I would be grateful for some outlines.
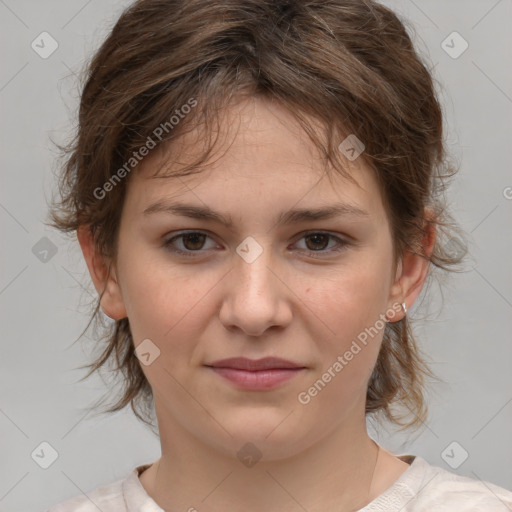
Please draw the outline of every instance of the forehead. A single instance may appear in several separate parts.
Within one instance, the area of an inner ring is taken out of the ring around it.
[[[223,112],[212,138],[215,142],[212,153],[194,174],[187,176],[172,176],[173,172],[193,163],[207,149],[207,139],[203,126],[190,130],[170,145],[161,145],[143,160],[130,180],[125,201],[128,207],[141,212],[152,201],[167,198],[194,199],[196,203],[202,202],[216,208],[228,203],[235,208],[248,211],[248,200],[261,201],[262,206],[279,208],[314,204],[318,206],[339,201],[357,205],[366,210],[373,216],[382,215],[383,207],[379,189],[372,170],[366,166],[361,158],[351,161],[344,159],[344,168],[357,183],[352,183],[331,168],[327,168],[316,147],[290,112],[280,105],[260,98],[251,97],[234,104]]]

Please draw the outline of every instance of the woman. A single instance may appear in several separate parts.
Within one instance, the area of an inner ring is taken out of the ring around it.
[[[101,310],[115,322],[106,333],[107,349],[91,367],[92,373],[112,359],[124,380],[124,393],[110,411],[130,404],[140,418],[150,424],[153,404],[163,453],[156,462],[137,467],[124,479],[55,506],[50,511],[220,510],[339,511],[510,510],[512,494],[503,488],[450,473],[414,455],[397,456],[380,447],[367,433],[366,416],[380,415],[405,427],[419,426],[427,417],[422,391],[425,376],[432,376],[417,348],[406,315],[435,269],[451,271],[463,257],[445,249],[445,240],[458,231],[447,212],[442,192],[448,169],[442,131],[442,114],[430,76],[395,13],[375,2],[355,0],[293,2],[262,0],[183,1],[143,0],[134,3],[121,17],[91,62],[81,100],[78,132],[61,178],[62,201],[53,208],[53,224],[64,231],[76,233],[99,297],[95,315]]]

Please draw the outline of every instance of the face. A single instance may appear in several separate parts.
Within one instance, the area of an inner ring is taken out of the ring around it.
[[[404,298],[393,262],[391,232],[377,183],[360,159],[345,163],[359,186],[337,176],[328,179],[310,141],[285,109],[254,98],[232,106],[223,122],[226,143],[200,174],[182,178],[152,178],[157,164],[156,154],[145,159],[130,179],[122,214],[115,279],[104,299],[103,308],[111,317],[128,317],[136,347],[142,345],[148,365],[141,366],[153,390],[160,429],[179,431],[202,443],[230,455],[250,441],[270,460],[298,453],[339,429],[364,429],[364,410],[367,384],[375,364],[382,339],[385,315],[401,319],[397,306]],[[270,371],[256,383],[229,380],[240,376],[240,372],[218,371],[206,365],[235,356],[254,360],[274,356],[294,363],[300,370]],[[330,207],[348,207],[332,216],[316,219],[285,214],[293,210],[318,210]],[[194,133],[180,140],[180,162],[194,156]],[[199,209],[209,209],[229,223],[196,214]],[[190,207],[178,211],[172,207],[178,204]]]

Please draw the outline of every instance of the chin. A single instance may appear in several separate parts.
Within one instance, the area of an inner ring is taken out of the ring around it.
[[[260,410],[256,410],[252,413],[246,410],[230,422],[225,416],[222,424],[232,436],[224,439],[228,445],[222,443],[221,451],[227,451],[231,454],[236,453],[238,458],[246,453],[254,458],[259,458],[263,461],[270,461],[292,457],[306,448],[304,438],[307,434],[306,424],[298,423],[291,410],[281,410],[266,414]],[[216,439],[215,444],[220,440]],[[302,428],[298,428],[300,424]]]

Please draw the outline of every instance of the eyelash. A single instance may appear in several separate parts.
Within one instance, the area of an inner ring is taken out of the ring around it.
[[[173,242],[179,239],[183,239],[185,236],[195,234],[205,235],[210,238],[208,234],[201,231],[190,231],[186,232],[182,232],[165,241],[163,245],[168,250],[176,254],[185,256],[186,257],[197,257],[193,254],[204,252],[200,249],[195,251],[189,250],[186,251],[172,247]],[[334,253],[338,253],[344,250],[351,243],[330,233],[321,231],[308,231],[310,232],[305,232],[299,240],[301,240],[309,236],[320,234],[326,236],[330,239],[335,239],[340,246],[336,249],[322,250],[315,251],[311,250],[302,250],[305,252],[312,254],[324,253],[329,254]],[[312,257],[318,257],[317,255]]]

